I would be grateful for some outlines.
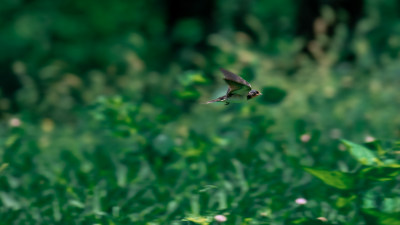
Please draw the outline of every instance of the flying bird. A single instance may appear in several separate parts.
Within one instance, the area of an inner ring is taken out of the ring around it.
[[[248,100],[263,94],[258,91],[253,89],[252,89],[250,84],[245,80],[239,76],[235,74],[224,69],[220,68],[220,69],[224,75],[224,78],[225,82],[229,85],[226,95],[220,97],[216,99],[206,102],[208,105],[208,103],[219,102],[225,102],[225,106],[231,103],[232,102],[243,102],[247,100]]]

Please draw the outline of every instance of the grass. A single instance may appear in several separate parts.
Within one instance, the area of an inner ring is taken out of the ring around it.
[[[320,75],[318,71],[306,77],[300,74],[295,82],[272,71],[267,77],[258,77],[255,85],[261,87],[273,84],[288,92],[281,104],[271,104],[262,98],[242,105],[193,105],[190,111],[177,111],[179,105],[160,107],[158,102],[134,102],[119,96],[99,98],[93,105],[80,111],[77,122],[69,125],[48,119],[34,121],[25,114],[21,114],[22,125],[13,127],[3,124],[3,134],[1,140],[1,221],[6,224],[36,223],[43,224],[215,224],[214,215],[225,215],[229,224],[364,224],[372,219],[379,224],[392,224],[399,219],[393,214],[398,212],[398,157],[394,141],[389,141],[397,129],[396,105],[387,105],[387,101],[397,99],[394,81],[384,84],[385,89],[377,89],[374,78],[357,81],[341,74]],[[369,145],[370,150],[341,143],[339,137],[362,142],[366,135],[373,135],[376,139],[383,138],[380,143]],[[378,156],[389,164],[364,163]],[[308,202],[302,206],[295,202],[300,198],[305,198]],[[353,148],[361,148],[365,153],[347,152]],[[196,91],[202,92],[210,88],[202,85]],[[348,87],[345,81],[352,82],[355,86]],[[380,177],[372,182],[367,177]],[[323,223],[318,217],[326,218],[328,222]],[[387,82],[395,78],[387,75]],[[393,116],[391,121],[384,119]]]

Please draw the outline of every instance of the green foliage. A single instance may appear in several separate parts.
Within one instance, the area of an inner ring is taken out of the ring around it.
[[[368,215],[372,217],[370,221],[376,224],[383,225],[399,225],[400,223],[400,217],[398,213],[384,213],[377,211],[373,209],[365,209],[363,212]]]
[[[358,202],[363,201],[364,203],[359,210],[368,215],[368,221],[373,220],[375,224],[400,224],[399,212],[400,208],[396,204],[400,199],[398,196],[394,197],[396,191],[390,191],[386,193],[381,193],[379,197],[374,193],[377,187],[385,187],[384,182],[394,181],[394,183],[385,186],[395,188],[398,179],[400,174],[399,164],[393,164],[389,167],[383,164],[372,151],[363,146],[351,142],[346,140],[341,140],[350,148],[350,154],[362,164],[366,167],[356,169],[352,174],[335,171],[305,168],[305,170],[321,180],[326,184],[335,188],[349,190],[344,194],[351,197],[341,197],[337,200],[336,205],[337,207],[342,208],[349,205],[354,201]],[[381,204],[387,205],[385,212],[375,210],[376,204],[372,199],[380,198]]]
[[[374,153],[366,148],[362,146],[346,140],[342,140],[342,141],[345,145],[349,147],[350,151],[350,152],[353,156],[355,158],[361,163],[368,166],[375,166],[381,164],[382,164]]]
[[[0,98],[0,224],[145,224],[150,225],[173,224],[216,224],[215,215],[227,217],[225,224],[245,225],[322,224],[362,225],[367,224],[398,224],[400,211],[399,183],[400,165],[400,150],[399,87],[399,70],[400,30],[396,1],[365,1],[365,13],[352,31],[345,26],[346,15],[327,6],[321,11],[319,20],[308,25],[312,29],[330,26],[313,33],[316,39],[308,40],[296,35],[297,5],[291,0],[234,1],[217,0],[212,11],[213,19],[183,13],[175,22],[166,8],[169,1],[149,0],[117,1],[7,1],[1,3],[0,36],[0,77],[14,78],[19,88],[13,93],[8,90],[9,84],[1,85]],[[264,94],[243,104],[199,104],[225,93],[227,88],[218,67],[226,68],[241,75]]]
[[[136,133],[138,128],[141,127],[135,122],[137,121],[135,118],[137,114],[138,110],[134,105],[123,102],[121,97],[117,96],[109,99],[102,97],[99,98],[96,103],[92,112],[93,118],[101,123],[105,129],[112,131],[115,135],[125,137],[130,136],[130,134]]]
[[[320,179],[326,184],[339,189],[350,189],[354,188],[354,178],[355,177],[350,174],[337,171],[332,171],[317,169],[309,168],[305,168],[305,172],[306,171]]]

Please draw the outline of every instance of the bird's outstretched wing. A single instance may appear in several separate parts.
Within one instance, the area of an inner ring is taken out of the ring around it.
[[[226,100],[227,96],[225,95],[223,96],[222,96],[216,99],[211,100],[205,103],[207,104],[215,102],[222,102]]]
[[[239,76],[233,73],[222,68],[220,68],[224,75],[224,79],[227,83],[229,87],[227,93],[228,95],[235,94],[244,95],[248,93],[251,89],[251,85],[245,80]]]

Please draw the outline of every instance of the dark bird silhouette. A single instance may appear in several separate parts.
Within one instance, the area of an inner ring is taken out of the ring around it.
[[[207,104],[209,103],[218,102],[225,102],[225,106],[231,103],[232,102],[243,102],[247,100],[248,100],[263,94],[258,91],[253,89],[252,89],[250,84],[245,80],[239,76],[222,68],[220,69],[224,75],[224,79],[225,81],[228,85],[229,86],[226,95],[220,97],[216,99],[208,101]]]

